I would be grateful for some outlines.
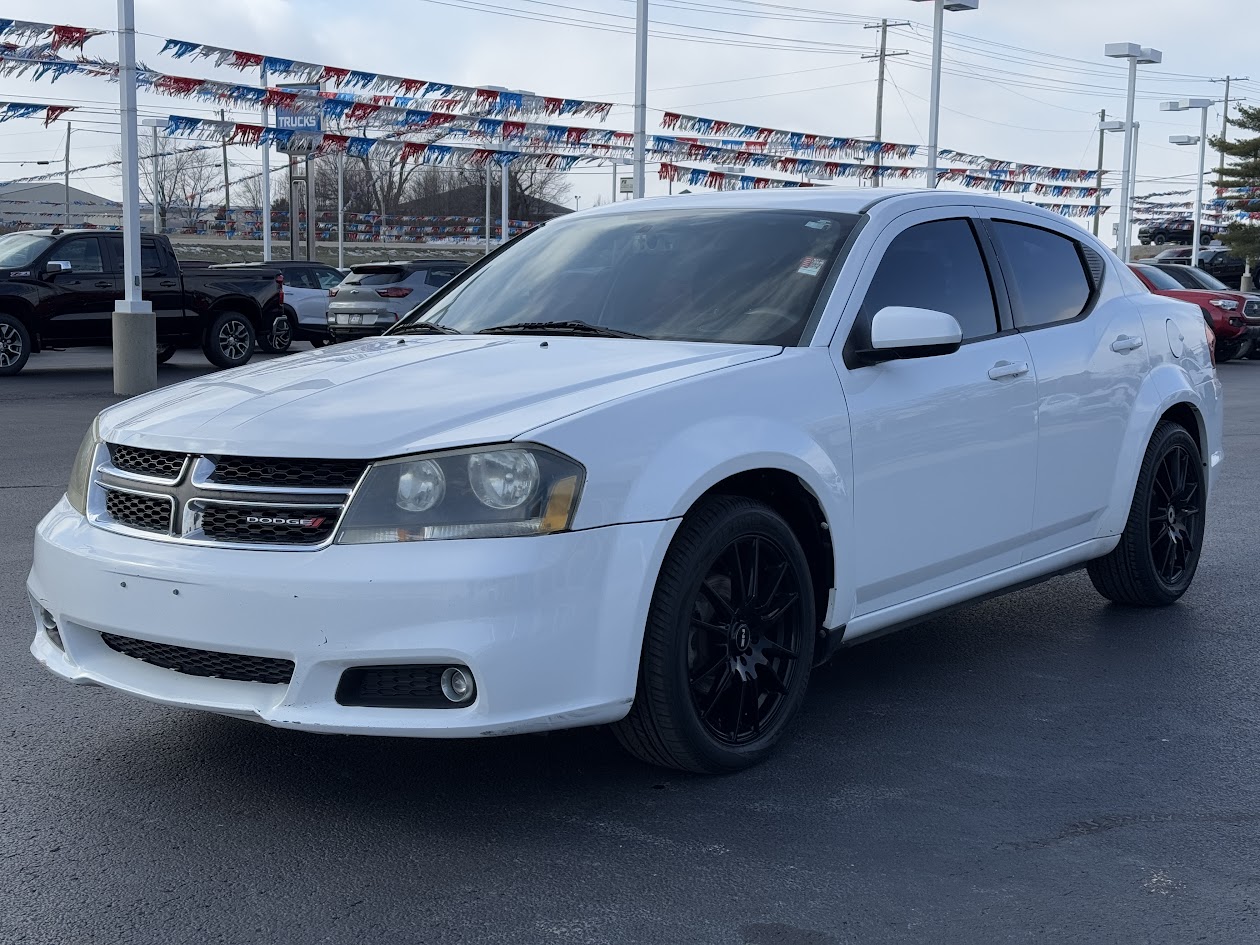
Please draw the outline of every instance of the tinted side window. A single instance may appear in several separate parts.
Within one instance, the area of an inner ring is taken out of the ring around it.
[[[319,288],[310,270],[304,267],[292,267],[281,270],[286,285],[299,288]]]
[[[160,272],[163,266],[160,254],[154,242],[150,240],[141,240],[141,268],[143,274],[151,274]]]
[[[340,284],[343,278],[342,274],[337,269],[321,269],[316,272],[318,283],[318,288],[329,289],[336,287]]]
[[[966,219],[953,219],[915,225],[897,236],[885,252],[863,303],[862,316],[866,323],[880,309],[890,306],[905,306],[932,309],[950,314],[960,323],[964,340],[995,334],[999,329],[996,308],[988,272],[971,225]]]
[[[53,258],[70,262],[73,273],[104,273],[104,268],[99,243],[95,237],[86,237],[66,241],[54,251]]]
[[[1074,319],[1084,312],[1092,296],[1093,288],[1076,241],[1044,229],[1015,223],[994,221],[993,230],[1005,254],[1005,264],[1010,269],[1008,283],[1017,328],[1030,328]]]

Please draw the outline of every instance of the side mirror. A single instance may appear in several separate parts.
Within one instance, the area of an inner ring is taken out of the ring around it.
[[[890,306],[880,310],[873,316],[870,329],[871,349],[860,353],[866,361],[879,362],[901,358],[922,358],[953,353],[961,346],[962,329],[954,317],[942,311],[912,307]]]
[[[61,273],[71,272],[73,267],[71,263],[67,261],[52,260],[45,264],[44,271],[44,275],[55,275]]]

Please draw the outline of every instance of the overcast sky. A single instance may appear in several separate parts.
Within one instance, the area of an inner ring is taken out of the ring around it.
[[[1102,56],[1105,42],[1135,42],[1163,50],[1163,65],[1141,67],[1137,118],[1142,124],[1138,194],[1190,186],[1197,150],[1169,145],[1168,135],[1197,133],[1197,113],[1160,113],[1160,99],[1223,95],[1223,86],[1206,80],[1230,73],[1246,75],[1255,47],[1254,0],[1216,0],[1203,16],[1182,0],[983,0],[977,12],[949,13],[940,144],[1001,159],[1056,166],[1091,167],[1096,163],[1098,110],[1123,118],[1125,70]],[[239,74],[156,55],[166,36],[318,63],[468,85],[499,85],[547,94],[631,103],[634,71],[633,0],[215,0],[135,0],[140,60],[173,74],[240,79]],[[890,59],[883,138],[914,143],[926,142],[931,5],[907,0],[738,0],[657,0],[651,11],[656,32],[649,47],[649,127],[667,110],[821,134],[871,136],[874,129],[876,65],[860,55],[875,48],[878,33],[862,26],[883,16],[913,23],[890,32],[889,49],[911,54]],[[72,165],[80,167],[112,159],[117,145],[117,85],[74,77],[55,82],[0,78],[0,99],[76,104]],[[0,11],[5,17],[101,28],[115,27],[115,4],[98,0],[7,0]],[[7,122],[0,131],[0,160],[60,159],[66,130],[30,119]],[[574,192],[587,205],[612,191],[609,168],[591,168],[573,175]],[[141,115],[209,114],[208,104],[145,95]],[[116,172],[94,171],[75,176],[74,184],[110,197],[119,193]],[[116,60],[118,43],[112,34],[88,41],[87,54]],[[259,160],[256,149],[232,149],[241,173]],[[1260,76],[1235,86],[1236,94],[1260,101]],[[630,130],[630,108],[615,108],[607,124]],[[1121,136],[1109,135],[1106,164],[1119,165]],[[4,179],[36,172],[9,165]],[[801,10],[844,10],[821,18]],[[651,172],[648,193],[664,191]],[[1220,129],[1220,107],[1212,115],[1213,134]],[[556,19],[601,24],[596,29]]]

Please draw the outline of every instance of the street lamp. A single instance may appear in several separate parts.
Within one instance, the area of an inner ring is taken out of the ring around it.
[[[1203,178],[1205,170],[1208,110],[1215,104],[1214,100],[1207,98],[1188,98],[1178,100],[1161,102],[1160,111],[1177,112],[1197,109],[1201,110],[1201,130],[1199,136],[1177,135],[1169,137],[1170,143],[1181,146],[1199,145],[1199,156],[1198,175],[1196,179],[1193,241],[1194,253],[1193,257],[1197,262],[1202,233],[1202,213],[1203,205],[1202,196]]]
[[[124,261],[123,299],[116,301],[112,319],[112,350],[114,393],[122,395],[136,395],[157,386],[156,328],[152,305],[142,299],[140,243],[137,97],[134,0],[118,0],[119,87],[120,91],[123,249]]]
[[[151,149],[151,184],[153,220],[153,233],[159,233],[161,229],[160,224],[159,202],[160,186],[160,148],[157,129],[166,127],[166,121],[154,118],[146,118],[141,120],[140,124],[151,129],[152,138]]]
[[[1093,224],[1093,232],[1095,236],[1099,235],[1100,220],[1102,213],[1101,205],[1103,184],[1104,166],[1104,141],[1106,133],[1123,131],[1126,123],[1116,120],[1111,121],[1101,121],[1099,125],[1099,145],[1098,166],[1096,178],[1095,210]]]
[[[927,178],[927,187],[932,190],[937,187],[938,142],[942,61],[943,25],[943,15],[945,11],[968,11],[978,9],[979,0],[914,0],[914,2],[934,2],[934,18],[929,130]]]
[[[1129,59],[1125,125],[1126,129],[1120,203],[1120,227],[1118,233],[1117,252],[1125,263],[1129,262],[1131,253],[1131,214],[1133,183],[1132,176],[1135,145],[1133,131],[1137,68],[1138,64],[1159,64],[1162,60],[1162,51],[1132,43],[1108,43],[1105,47],[1105,55],[1110,58]]]

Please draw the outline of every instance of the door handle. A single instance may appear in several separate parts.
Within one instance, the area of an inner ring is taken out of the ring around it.
[[[987,372],[990,379],[997,380],[1021,376],[1029,371],[1031,366],[1026,362],[1017,362],[1001,361],[996,364]]]
[[[177,283],[173,281],[163,281],[159,283],[159,287],[164,288],[171,288],[176,287]]]
[[[1111,350],[1118,353],[1124,353],[1141,348],[1144,343],[1142,338],[1132,336],[1122,335],[1110,344]]]
[[[94,287],[99,288],[112,288],[114,284],[112,281],[99,281],[94,283]]]

